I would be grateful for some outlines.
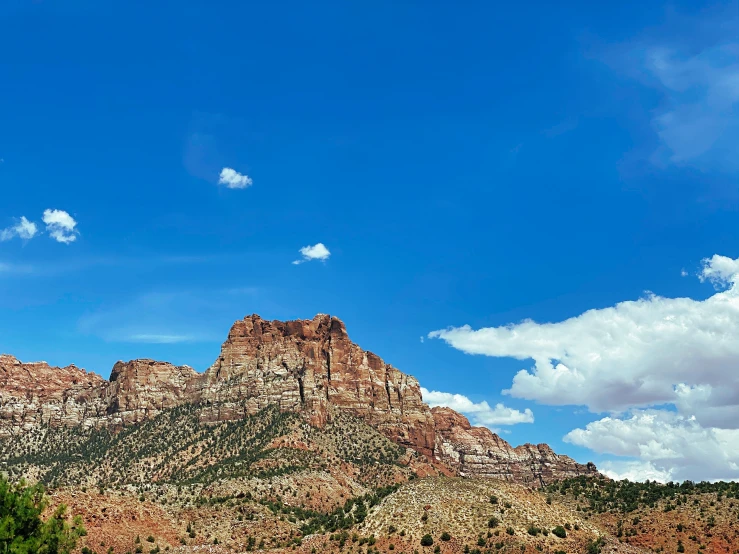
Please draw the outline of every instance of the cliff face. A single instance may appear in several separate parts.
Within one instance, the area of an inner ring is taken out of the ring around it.
[[[433,418],[427,405],[423,403],[419,384],[415,378],[402,373],[372,353],[363,350],[349,339],[343,323],[337,318],[319,314],[314,319],[284,322],[263,320],[258,316],[251,316],[234,324],[217,360],[205,373],[200,381],[200,399],[220,404],[217,419],[238,417],[242,412],[253,413],[268,405],[277,404],[284,410],[302,409],[308,413],[315,424],[321,425],[327,420],[330,405],[364,419],[398,444],[413,448],[428,456],[432,455],[435,441]]]
[[[436,407],[432,409],[435,424],[436,438],[435,455],[438,460],[455,469],[463,476],[499,478],[524,483],[538,485],[565,478],[580,475],[594,475],[598,473],[594,464],[579,464],[567,456],[558,455],[546,444],[525,444],[514,448],[506,441],[485,427],[472,427],[466,417],[448,408]]]
[[[586,473],[595,473],[595,467],[583,466],[564,456],[558,456],[545,445],[525,445],[515,448],[485,428],[472,428],[466,418],[447,408],[431,409],[423,402],[418,382],[352,342],[339,318],[320,314],[311,320],[267,321],[254,314],[234,324],[217,360],[203,375],[188,367],[150,360],[136,360],[115,364],[109,381],[73,366],[54,368],[45,363],[24,364],[11,356],[0,356],[0,439],[15,436],[38,426],[108,426],[114,429],[153,417],[162,410],[186,403],[201,405],[201,418],[207,421],[235,420],[270,405],[305,413],[314,425],[323,426],[330,418],[333,410],[342,410],[361,418],[397,443],[410,448],[465,475],[498,477],[524,482],[537,482]]]
[[[89,373],[72,365],[63,368],[51,367],[46,362],[24,363],[9,355],[0,355],[0,439],[16,435],[41,425],[77,425],[84,421],[91,413],[97,413],[100,407],[96,401],[96,395],[107,383],[104,379],[93,373]]]

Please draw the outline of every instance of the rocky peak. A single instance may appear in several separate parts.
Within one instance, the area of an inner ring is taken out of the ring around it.
[[[304,413],[314,425],[322,426],[339,410],[363,419],[390,439],[464,475],[491,476],[532,483],[587,473],[596,473],[594,466],[578,464],[568,457],[556,455],[547,445],[523,445],[515,448],[487,428],[471,426],[466,417],[448,408],[430,408],[422,399],[419,382],[352,342],[341,319],[323,314],[304,320],[268,321],[255,314],[233,323],[216,362],[201,375],[190,367],[147,359],[115,363],[109,381],[71,365],[61,369],[42,362],[25,364],[8,355],[0,355],[0,438],[16,435],[42,425],[74,425],[117,428],[153,417],[160,411],[187,403],[198,404],[202,421],[236,420],[270,406]]]
[[[267,321],[255,314],[235,323],[222,347],[219,357],[202,378],[201,399],[219,403],[219,418],[232,417],[255,412],[267,405],[276,404],[286,410],[299,409],[306,412],[314,423],[320,425],[330,417],[329,407],[334,407],[364,419],[395,441],[431,456],[434,443],[433,420],[428,406],[423,403],[418,382],[412,377],[402,373],[374,354],[363,350],[349,339],[344,323],[336,317],[320,314],[310,320]]]

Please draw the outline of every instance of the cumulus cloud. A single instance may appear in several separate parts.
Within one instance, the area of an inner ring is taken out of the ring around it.
[[[22,216],[15,225],[0,230],[0,241],[7,241],[17,237],[23,240],[30,240],[37,234],[38,230],[37,224],[29,220],[24,216]]]
[[[253,180],[248,176],[228,167],[224,167],[220,173],[218,183],[232,189],[243,189],[253,185]]]
[[[439,338],[463,352],[533,361],[533,367],[519,371],[507,393],[513,396],[555,405],[584,405],[594,412],[616,412],[638,407],[670,403],[684,407],[705,424],[733,427],[739,395],[739,289],[735,283],[739,274],[739,262],[720,255],[704,260],[700,277],[726,287],[704,301],[685,298],[666,298],[651,294],[639,300],[622,302],[612,307],[590,310],[578,316],[557,323],[539,323],[529,320],[505,326],[474,330],[468,325],[431,332],[428,337]]]
[[[643,462],[638,460],[616,461],[609,460],[598,465],[598,470],[605,475],[615,480],[643,481],[648,480],[652,481],[667,482],[674,480],[671,472],[659,469],[651,462]]]
[[[522,423],[534,423],[534,416],[531,410],[527,408],[522,412],[505,406],[501,403],[496,404],[494,408],[485,401],[474,403],[468,397],[458,394],[436,391],[430,391],[425,388],[421,388],[423,398],[431,407],[440,406],[448,407],[469,417],[474,425],[480,425],[488,427],[502,425],[512,425]]]
[[[292,264],[297,265],[307,261],[318,260],[325,261],[330,257],[331,253],[323,243],[318,243],[312,246],[305,246],[299,250],[302,258],[292,262]]]
[[[739,429],[720,429],[701,426],[695,417],[688,417],[669,410],[635,410],[630,417],[623,419],[608,417],[590,423],[583,429],[576,429],[567,434],[563,439],[573,444],[586,447],[598,452],[639,458],[639,461],[610,467],[617,474],[627,468],[633,478],[667,480],[703,479],[708,480],[726,480],[739,478]]]
[[[530,366],[517,372],[506,394],[551,405],[581,405],[596,413],[608,412],[612,415],[570,432],[566,440],[599,452],[637,458],[652,465],[631,465],[629,470],[650,469],[675,478],[739,478],[739,340],[739,260],[716,255],[704,260],[698,278],[716,286],[716,292],[704,300],[661,297],[650,293],[638,300],[621,302],[612,307],[590,310],[564,321],[544,323],[527,320],[515,324],[474,330],[468,325],[431,332],[428,337],[441,339],[465,353],[532,361]]]
[[[51,238],[61,243],[68,244],[76,240],[78,232],[76,229],[77,223],[72,216],[65,211],[56,209],[46,209],[43,213],[43,221],[46,225],[46,230]]]

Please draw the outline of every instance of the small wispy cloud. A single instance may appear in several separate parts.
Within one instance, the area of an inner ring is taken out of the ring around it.
[[[647,53],[647,67],[660,82],[666,95],[666,108],[653,119],[654,127],[664,146],[654,154],[658,162],[679,164],[697,163],[714,148],[718,148],[726,158],[721,161],[735,164],[739,156],[739,143],[736,139],[739,123],[735,108],[739,100],[739,42],[708,48],[692,56],[683,54],[680,50],[668,48],[654,48]]]
[[[681,277],[686,277],[688,276],[688,272],[683,268],[680,273]]]
[[[144,343],[153,344],[173,344],[192,341],[197,339],[186,335],[151,334],[142,333],[144,334],[133,334],[121,338],[122,342]]]
[[[43,221],[46,225],[46,230],[51,238],[63,244],[68,244],[75,241],[79,232],[76,229],[77,223],[73,217],[65,211],[56,209],[46,209],[43,213]]]
[[[302,258],[292,262],[292,264],[297,265],[306,262],[316,260],[325,261],[329,258],[331,254],[327,247],[322,243],[318,243],[311,246],[305,246],[299,250]]]
[[[37,225],[33,222],[28,220],[25,216],[21,216],[16,224],[0,230],[0,242],[7,241],[17,237],[23,240],[29,240],[36,236],[38,229]]]
[[[34,272],[34,267],[27,265],[21,265],[13,263],[4,262],[0,262],[0,275],[9,275],[20,274],[25,275],[30,274]]]
[[[635,38],[626,43],[612,46],[602,58],[616,69],[658,95],[660,103],[647,115],[658,144],[649,146],[649,153],[644,154],[650,163],[659,168],[678,167],[691,167],[701,171],[733,172],[739,169],[739,143],[736,139],[739,129],[739,45],[735,30],[739,20],[735,2],[732,9],[707,12],[701,16],[688,16],[673,12],[663,26],[648,29],[648,35]]]
[[[220,173],[218,183],[232,189],[243,189],[253,185],[253,180],[248,175],[240,173],[232,168],[224,167]]]

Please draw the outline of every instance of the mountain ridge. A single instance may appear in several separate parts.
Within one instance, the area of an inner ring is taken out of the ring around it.
[[[486,428],[472,427],[464,416],[448,408],[431,408],[423,401],[419,382],[351,341],[342,320],[322,313],[309,320],[268,321],[255,314],[234,322],[216,360],[203,374],[190,367],[147,359],[116,362],[108,380],[72,365],[57,369],[43,362],[23,363],[9,355],[0,355],[0,439],[18,436],[43,426],[119,429],[149,420],[164,410],[187,404],[197,405],[202,422],[237,421],[271,406],[303,414],[311,424],[319,427],[327,424],[336,409],[358,417],[397,444],[418,452],[432,463],[462,476],[495,477],[536,485],[578,475],[599,475],[593,463],[580,464],[568,457],[555,454],[546,444],[513,446]]]

